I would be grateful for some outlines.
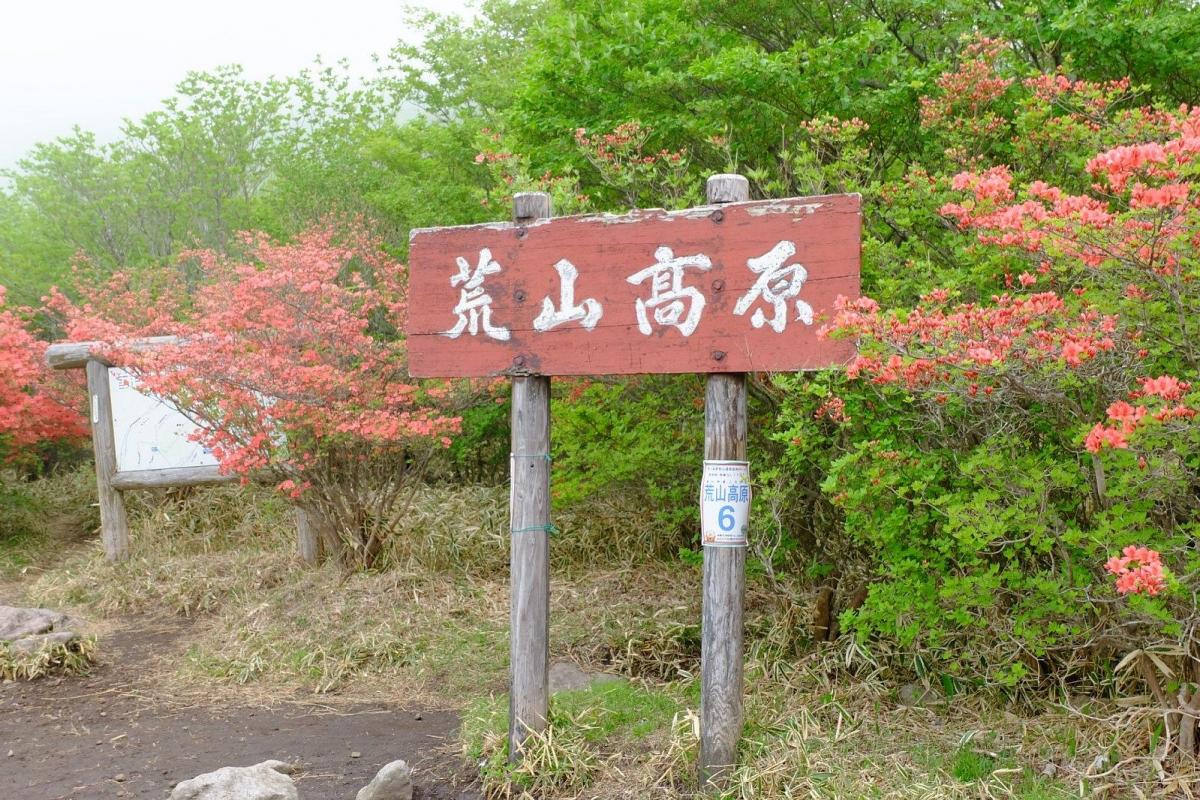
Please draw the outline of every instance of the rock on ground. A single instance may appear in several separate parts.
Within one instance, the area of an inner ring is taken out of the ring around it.
[[[77,634],[64,628],[68,623],[67,616],[59,612],[41,608],[25,608],[0,605],[0,643],[7,643],[12,653],[34,653],[43,647],[58,644],[67,644],[77,639]]]
[[[250,767],[225,767],[178,784],[172,792],[168,800],[299,800],[299,795],[293,780],[288,776],[293,767],[283,762],[272,759]]]
[[[0,640],[9,641],[49,632],[57,626],[64,624],[67,618],[64,614],[47,609],[13,607],[0,605]]]
[[[412,770],[403,760],[396,760],[384,766],[370,783],[359,791],[356,796],[356,800],[411,800],[413,795]]]

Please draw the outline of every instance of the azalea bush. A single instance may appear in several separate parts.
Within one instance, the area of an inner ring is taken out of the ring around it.
[[[150,290],[119,274],[92,293],[90,301],[76,306],[58,294],[52,301],[71,339],[100,339],[108,344],[110,358],[134,372],[146,388],[168,399],[200,425],[199,440],[215,454],[223,472],[249,479],[265,479],[324,522],[345,564],[370,568],[402,520],[412,493],[434,452],[449,446],[460,428],[460,418],[449,412],[451,385],[442,382],[415,383],[407,377],[403,328],[407,303],[405,268],[383,252],[378,241],[355,223],[310,230],[285,245],[258,234],[246,234],[241,257],[228,257],[209,250],[185,252],[180,261],[198,278],[193,290],[178,281],[158,285],[154,312],[131,320],[122,311],[140,307]],[[134,338],[153,334],[175,334],[178,343],[140,352],[129,346]]]
[[[842,629],[901,657],[892,663],[962,683],[1020,688],[1103,680],[1126,653],[1149,642],[1179,647],[1186,593],[1128,598],[1115,592],[1102,565],[1126,547],[1154,546],[1169,574],[1186,583],[1192,573],[1197,463],[1194,330],[1198,316],[1194,252],[1200,235],[1195,174],[1197,111],[1152,102],[1143,87],[1126,78],[1082,79],[1067,67],[1044,70],[1028,63],[1003,39],[965,40],[949,68],[924,80],[911,108],[920,132],[905,160],[888,149],[879,119],[822,115],[793,122],[771,163],[739,164],[743,132],[736,127],[685,153],[649,121],[574,131],[581,181],[595,186],[593,201],[619,206],[680,197],[679,186],[703,184],[694,164],[724,156],[729,162],[705,168],[747,173],[755,196],[856,191],[864,194],[863,298],[845,298],[820,324],[826,335],[857,339],[860,354],[840,373],[758,376],[751,379],[751,455],[760,481],[752,567],[776,579],[832,587]],[[597,491],[589,482],[645,473],[656,510],[685,502],[695,447],[595,449],[595,434],[661,442],[662,429],[699,424],[686,405],[696,390],[673,380],[641,395],[636,381],[588,386],[579,405],[561,397],[556,448],[572,463],[588,464],[583,478],[555,478],[563,502]],[[674,534],[685,540],[693,528],[681,518]]]
[[[843,629],[902,655],[902,664],[965,682],[1020,687],[1096,679],[1152,631],[1166,638],[1187,609],[1164,596],[1156,616],[1134,609],[1106,587],[1102,565],[1112,552],[1150,541],[1185,575],[1194,516],[1193,361],[1182,344],[1194,324],[1192,258],[1197,227],[1190,183],[1193,111],[1145,104],[1143,90],[1126,79],[1091,81],[1023,66],[1005,41],[983,38],[965,43],[958,60],[917,104],[924,154],[900,165],[871,143],[872,124],[825,115],[795,125],[778,155],[783,169],[745,168],[756,195],[858,191],[864,194],[863,298],[847,298],[821,323],[827,335],[858,339],[860,352],[844,373],[751,379],[752,455],[760,485],[753,570],[834,587]],[[557,497],[565,503],[597,492],[596,481],[623,488],[623,475],[647,476],[633,491],[648,493],[659,520],[686,502],[695,447],[595,449],[596,436],[662,442],[661,428],[699,426],[696,389],[673,380],[640,394],[636,382],[593,385],[559,399],[558,462],[587,468],[556,477]],[[575,131],[577,150],[621,205],[624,180],[643,197],[675,198],[688,179],[686,155],[671,149],[651,126],[630,122],[605,132]],[[682,517],[663,527],[685,546],[693,527]],[[739,131],[713,145],[737,154]]]
[[[87,434],[87,428],[83,417],[69,400],[63,386],[58,383],[43,361],[45,346],[33,335],[22,314],[6,305],[6,289],[0,285],[0,457],[7,463],[32,460],[44,446],[56,443],[81,442]]]

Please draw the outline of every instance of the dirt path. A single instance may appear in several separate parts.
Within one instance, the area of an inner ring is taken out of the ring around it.
[[[175,783],[224,766],[245,766],[274,758],[300,766],[296,779],[303,800],[350,800],[384,763],[402,757],[417,769],[415,798],[457,800],[478,797],[473,791],[453,788],[447,778],[458,764],[449,746],[453,744],[458,718],[451,712],[402,710],[378,705],[335,708],[295,703],[270,707],[180,704],[157,700],[138,689],[138,676],[150,670],[154,656],[182,633],[167,627],[148,632],[118,632],[102,640],[106,662],[87,677],[0,684],[0,797],[4,800],[91,800],[95,798],[165,798]]]

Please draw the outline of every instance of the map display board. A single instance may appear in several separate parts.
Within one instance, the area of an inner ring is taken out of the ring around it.
[[[212,466],[216,466],[218,461],[206,447],[190,438],[197,430],[197,425],[169,402],[139,388],[137,378],[120,368],[109,368],[109,380],[118,472]]]

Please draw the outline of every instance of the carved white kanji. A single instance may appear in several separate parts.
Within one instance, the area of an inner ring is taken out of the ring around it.
[[[750,270],[759,276],[753,286],[738,301],[734,308],[734,314],[743,316],[757,300],[772,304],[772,316],[768,319],[761,308],[756,308],[751,318],[752,325],[757,329],[768,323],[776,333],[784,332],[788,319],[788,301],[797,298],[808,276],[805,267],[798,263],[784,264],[797,252],[794,242],[785,240],[780,242],[764,255],[748,259],[747,264]],[[809,326],[813,325],[813,309],[806,301],[796,299],[796,319]]]
[[[461,286],[459,301],[452,311],[459,316],[456,324],[442,335],[455,339],[465,332],[475,337],[481,330],[485,335],[500,341],[508,341],[511,335],[508,328],[492,324],[491,317],[492,297],[483,289],[486,276],[499,273],[502,267],[492,257],[490,249],[484,247],[480,252],[477,266],[472,271],[466,259],[460,256],[455,259],[459,270],[450,280],[452,287]]]
[[[639,330],[643,335],[650,335],[653,331],[651,311],[654,323],[664,326],[674,326],[686,337],[695,331],[706,303],[704,296],[694,287],[683,285],[683,273],[686,268],[691,267],[704,271],[709,270],[712,266],[709,258],[703,254],[676,257],[671,247],[659,246],[655,252],[656,263],[628,277],[627,282],[637,285],[650,278],[650,297],[646,299],[639,298],[635,303]]]
[[[559,306],[556,310],[553,302],[549,297],[543,298],[541,312],[533,323],[533,328],[541,333],[562,324],[578,321],[585,330],[592,330],[601,318],[603,310],[599,302],[592,298],[586,298],[579,305],[575,305],[575,282],[578,276],[578,270],[570,261],[563,259],[553,265],[560,277],[560,289]]]

